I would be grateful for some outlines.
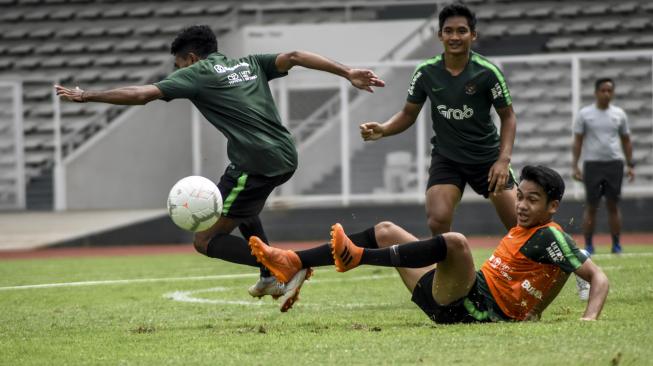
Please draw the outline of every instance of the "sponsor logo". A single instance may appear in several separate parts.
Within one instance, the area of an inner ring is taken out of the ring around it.
[[[562,262],[564,260],[564,256],[561,250],[556,241],[553,241],[546,249],[549,256],[552,260],[556,263]]]
[[[444,87],[439,87],[441,88],[431,88],[432,92],[437,92],[441,91],[445,89]]]
[[[472,117],[474,113],[473,109],[463,104],[463,110],[450,108],[444,105],[439,105],[435,108],[437,108],[438,112],[445,118],[451,120],[451,119],[458,120],[468,119]]]
[[[493,88],[491,90],[492,96],[494,101],[495,100],[503,96],[502,89],[499,83],[497,82]]]
[[[538,300],[542,300],[543,295],[541,291],[532,286],[532,285],[529,280],[524,280],[521,285],[521,287],[527,291],[530,295],[538,299]]]
[[[249,67],[249,64],[245,62],[242,62],[230,67],[228,66],[218,65],[214,65],[214,70],[219,74],[221,74],[236,70],[237,68],[244,67]]]
[[[509,281],[513,280],[509,273],[512,271],[512,270],[510,266],[502,262],[501,258],[494,255],[490,255],[492,256],[488,259],[489,266],[493,268],[500,272],[500,273],[503,277]]]
[[[241,83],[245,81],[257,80],[257,75],[251,75],[250,71],[249,70],[245,70],[236,73],[232,73],[227,76],[230,85]]]
[[[477,89],[477,85],[471,82],[469,82],[464,86],[465,92],[468,95],[472,95],[476,93]]]
[[[411,81],[410,85],[408,89],[408,94],[412,96],[413,94],[414,96],[414,88],[417,81],[422,74],[421,71],[417,71],[413,77]]]

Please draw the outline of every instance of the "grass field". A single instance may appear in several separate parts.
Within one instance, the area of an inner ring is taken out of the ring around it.
[[[393,269],[365,267],[341,275],[329,267],[319,269],[303,289],[302,298],[289,313],[282,314],[270,298],[260,301],[250,299],[245,289],[256,280],[257,271],[191,254],[81,258],[31,259],[0,261],[0,365],[74,365],[78,364],[145,365],[174,364],[210,365],[407,364],[444,365],[653,365],[653,311],[653,246],[629,246],[625,255],[597,254],[594,259],[605,270],[611,282],[611,291],[600,322],[579,322],[585,304],[576,297],[573,277],[538,323],[513,323],[439,326],[434,324],[410,301],[408,294]],[[490,250],[475,250],[477,267],[489,254]]]

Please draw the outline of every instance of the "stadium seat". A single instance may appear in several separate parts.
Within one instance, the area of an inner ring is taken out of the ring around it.
[[[4,39],[15,40],[23,39],[27,37],[29,31],[25,28],[17,28],[3,33],[2,36]]]
[[[610,12],[616,14],[625,15],[633,13],[635,13],[638,8],[638,3],[636,2],[624,2],[622,3],[615,4],[610,8]]]
[[[107,32],[108,35],[114,37],[125,37],[129,35],[133,32],[133,28],[130,26],[119,26],[117,27],[113,27],[108,29]]]
[[[75,10],[71,9],[67,9],[63,8],[65,9],[60,9],[52,12],[49,17],[53,20],[62,21],[72,20],[75,16]]]
[[[606,38],[604,40],[603,44],[611,48],[620,48],[627,47],[632,41],[632,36],[628,35],[623,35],[625,36],[614,36]]]
[[[75,27],[65,27],[59,30],[58,30],[56,34],[58,38],[73,38],[77,37],[81,34],[82,30],[81,28]]]
[[[582,48],[591,49],[595,49],[599,47],[602,43],[604,38],[600,36],[589,37],[585,36],[587,37],[582,37],[575,40],[574,45],[574,46]]]
[[[583,15],[602,15],[607,13],[611,6],[612,5],[604,2],[600,2],[595,4],[588,6],[583,7],[581,11]]]
[[[538,25],[535,29],[535,33],[539,34],[548,35],[552,35],[559,34],[563,26],[563,23],[557,22],[546,22],[546,23],[542,25]]]
[[[597,23],[592,26],[592,29],[599,32],[617,32],[619,28],[621,21],[619,20],[609,20],[605,21],[602,21]]]
[[[92,43],[87,46],[87,50],[90,52],[97,54],[98,53],[104,53],[108,52],[112,50],[114,46],[114,42],[110,41],[100,41],[102,42],[98,42]]]
[[[10,55],[24,56],[29,54],[33,51],[34,47],[33,45],[29,44],[21,44],[16,46],[15,46],[8,49],[7,52]]]
[[[551,50],[556,51],[563,51],[569,49],[572,44],[574,43],[574,39],[565,37],[565,38],[559,37],[561,38],[554,38],[546,43],[546,47]]]
[[[649,35],[645,35],[637,36],[633,38],[632,43],[637,46],[653,46],[653,34],[647,34]]]
[[[141,6],[143,7],[138,7],[130,9],[126,12],[129,17],[144,18],[150,16],[154,11],[152,7],[153,6]]]
[[[574,17],[578,16],[581,12],[581,6],[579,5],[566,5],[557,8],[553,10],[554,15],[558,17]]]

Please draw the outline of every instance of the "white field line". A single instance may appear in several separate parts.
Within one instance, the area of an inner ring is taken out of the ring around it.
[[[103,280],[89,281],[54,283],[28,285],[24,285],[0,287],[0,291],[18,290],[47,288],[66,287],[89,286],[124,284],[160,282],[202,281],[203,280],[217,280],[241,278],[253,278],[258,277],[258,273],[244,273],[242,274],[214,275],[206,276],[173,277],[163,278],[128,279],[122,280]],[[591,258],[602,259],[606,259],[633,258],[653,256],[653,252],[642,252],[640,253],[625,253],[617,255],[611,254],[595,254]],[[327,270],[318,270],[319,273]]]
[[[215,292],[223,292],[235,288],[217,287],[212,288],[187,291],[177,291],[166,293],[162,297],[175,301],[193,303],[213,304],[220,305],[234,305],[257,306],[267,305],[274,306],[279,306],[275,303],[265,302],[258,300],[249,301],[241,300],[209,299],[193,296],[197,294]],[[323,283],[347,281],[361,281],[394,278],[399,276],[395,274],[393,275],[382,275],[362,276],[350,278],[314,280],[309,282],[313,284],[318,283]],[[373,303],[335,303],[329,307],[358,308],[373,305],[387,305],[390,303],[383,303],[375,302]],[[323,303],[308,303],[302,302],[302,306],[314,306],[323,307]]]
[[[157,278],[132,279],[116,280],[107,280],[85,281],[75,282],[53,283],[28,285],[24,285],[0,287],[0,291],[49,288],[64,287],[92,286],[105,285],[128,284],[142,283],[163,282],[201,281],[206,280],[222,280],[242,278],[256,278],[260,275],[257,273],[244,273],[242,274],[214,275],[202,276],[177,277]],[[311,283],[329,281],[343,281],[334,279],[332,280],[312,280]],[[384,276],[369,276],[367,277],[381,278]],[[326,270],[320,270],[316,272],[326,272]]]

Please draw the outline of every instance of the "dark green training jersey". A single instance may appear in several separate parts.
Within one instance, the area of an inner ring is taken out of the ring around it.
[[[276,54],[252,55],[237,59],[231,59],[219,53],[213,53],[206,58],[188,67],[177,70],[165,79],[155,84],[162,92],[166,101],[179,98],[189,99],[205,117],[214,126],[225,135],[228,141],[227,151],[229,159],[237,169],[252,174],[274,176],[294,171],[297,167],[297,152],[291,135],[282,124],[268,84],[269,80],[287,75],[278,71],[275,66]]]
[[[413,75],[408,91],[407,102],[418,104],[425,103],[427,96],[431,102],[433,127],[435,135],[432,139],[433,148],[432,153],[441,155],[458,163],[476,164],[494,161],[498,158],[500,143],[499,135],[490,115],[492,104],[496,108],[506,107],[512,103],[509,91],[501,71],[493,64],[478,54],[471,52],[469,61],[462,73],[453,77],[445,68],[443,55],[437,56],[418,65]]]

